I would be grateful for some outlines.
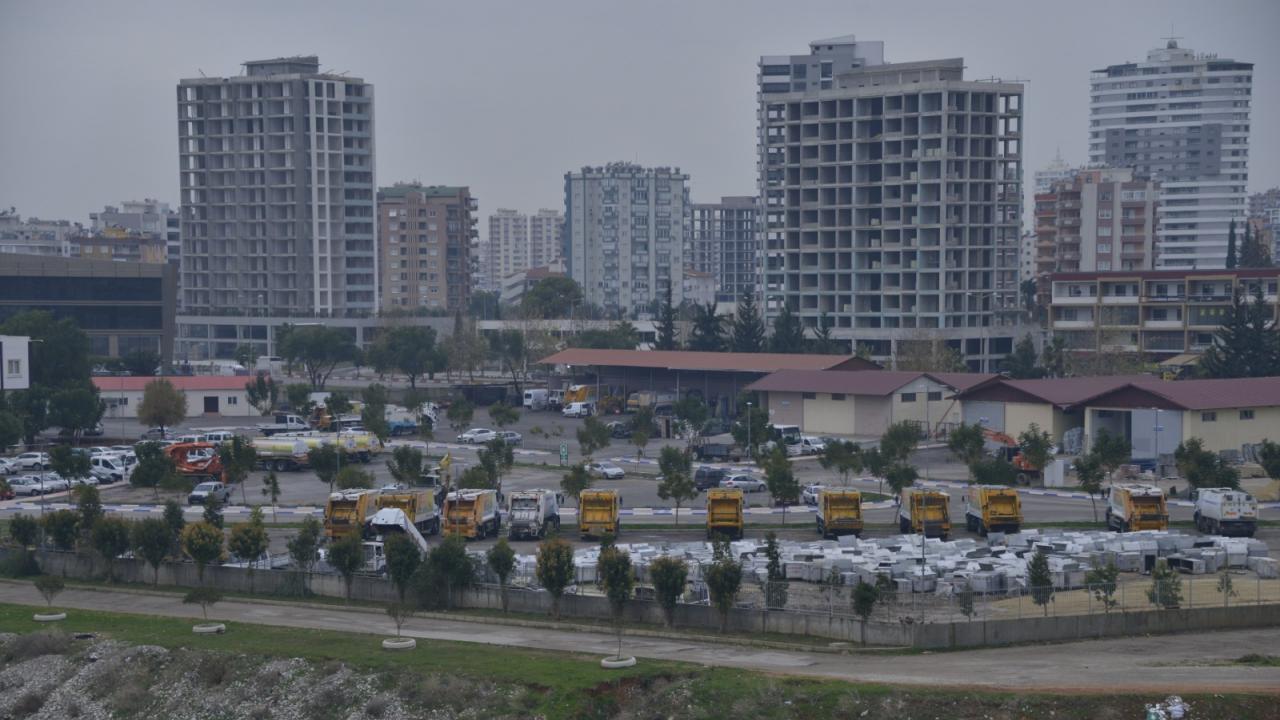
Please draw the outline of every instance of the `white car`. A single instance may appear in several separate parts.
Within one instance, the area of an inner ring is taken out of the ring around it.
[[[122,481],[128,476],[129,470],[122,456],[115,454],[102,454],[91,458],[91,465],[90,474],[99,482],[106,484]]]
[[[88,452],[91,457],[104,454],[110,454],[116,452],[113,448],[102,446],[94,446],[89,448],[88,447]]]
[[[813,484],[803,487],[801,494],[801,500],[803,504],[815,506],[818,504],[818,497],[820,493],[827,486],[820,484]]]
[[[606,462],[595,462],[587,465],[588,474],[609,480],[622,479],[625,475],[624,469],[612,463]]]
[[[19,468],[13,460],[6,458],[0,458],[0,474],[7,475],[11,475],[19,471]]]
[[[485,428],[472,428],[456,436],[459,442],[471,444],[483,444],[492,441],[498,437],[497,432],[491,429]]]
[[[20,476],[9,480],[8,483],[16,496],[36,496],[44,493],[44,486],[40,478],[32,476]]]
[[[56,472],[47,472],[42,477],[44,485],[44,490],[46,493],[57,492],[68,490],[71,486],[71,482],[63,478]]]
[[[69,482],[70,488],[74,488],[78,486],[95,486],[99,485],[99,480],[92,475],[88,475],[90,476],[73,478]]]
[[[118,446],[112,446],[111,450],[119,454],[127,467],[137,463],[137,458],[135,450],[132,446],[120,445]]]
[[[762,480],[746,474],[735,474],[727,477],[719,483],[721,488],[734,488],[742,490],[745,493],[762,492],[767,489],[766,483]]]
[[[814,436],[802,436],[799,446],[802,455],[814,455],[823,453],[825,449],[825,443],[821,438]]]
[[[562,410],[562,416],[567,417],[583,418],[588,417],[594,414],[594,408],[592,403],[588,402],[572,402]]]
[[[29,452],[18,455],[14,460],[18,468],[24,470],[42,470],[46,468],[50,465],[50,458],[48,453],[40,452]]]

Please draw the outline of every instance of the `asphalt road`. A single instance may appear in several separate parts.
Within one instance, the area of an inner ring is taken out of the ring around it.
[[[1057,644],[1050,648],[1040,645],[910,655],[840,654],[757,648],[727,643],[633,636],[624,638],[624,652],[642,659],[671,660],[779,674],[901,685],[1071,692],[1080,691],[1175,693],[1237,692],[1280,693],[1280,669],[1219,664],[1247,653],[1270,654],[1280,641],[1280,628],[1103,640]],[[604,658],[615,653],[616,637],[606,633],[417,617],[406,622],[403,634],[418,638],[553,650]],[[211,611],[218,620],[388,636],[392,629],[383,613],[376,610],[257,602],[228,598]],[[69,588],[56,599],[59,607],[198,619],[201,611],[172,594]],[[39,606],[42,600],[30,583],[0,581],[0,602]]]

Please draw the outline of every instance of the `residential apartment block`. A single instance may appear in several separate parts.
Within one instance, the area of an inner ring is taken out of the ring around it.
[[[647,168],[619,161],[602,167],[588,167],[565,174],[565,260],[570,276],[582,287],[585,301],[625,315],[647,310],[654,301],[663,298],[669,285],[674,304],[682,302],[689,203],[689,176],[669,167]]]
[[[30,217],[24,221],[15,211],[0,211],[0,253],[65,257],[70,257],[70,246],[68,237],[85,232],[82,225],[64,220],[50,221]]]
[[[1073,177],[1055,183],[1049,192],[1035,194],[1036,242],[1036,273],[1148,270],[1153,264],[1158,184],[1143,178],[1135,178],[1131,169],[1092,169],[1077,171]]]
[[[74,235],[67,238],[71,257],[114,261],[121,262],[167,263],[167,242],[164,235],[125,230],[118,227],[109,227],[89,234]]]
[[[531,268],[546,268],[558,263],[562,256],[563,215],[559,211],[543,209],[531,216],[511,209],[500,209],[489,216],[488,235],[484,242],[478,244],[477,287],[492,292],[501,292],[507,278]]]
[[[358,78],[321,71],[316,55],[246,62],[242,74],[231,77],[201,77],[181,80],[176,90],[182,219],[181,304],[185,314],[233,311],[276,316],[336,316],[367,314],[378,308],[374,205],[374,127],[373,86]]]
[[[881,42],[860,42],[851,36],[813,42],[807,55],[761,57],[758,68],[759,184],[763,216],[763,300],[770,320],[786,302],[810,329],[826,316],[834,337],[866,347],[877,360],[891,360],[900,342],[924,339],[946,343],[960,352],[975,370],[988,369],[1007,354],[1017,333],[1023,96],[1021,83],[965,80],[962,58],[886,64]]]
[[[692,206],[692,229],[689,250],[686,254],[686,268],[711,276],[717,289],[714,294],[716,300],[735,303],[745,293],[757,293],[759,277],[759,237],[760,205],[755,196],[725,196],[717,203],[697,203]]]
[[[1253,65],[1181,48],[1171,39],[1165,47],[1148,52],[1146,62],[1115,64],[1095,71],[1091,79],[1089,161],[1114,167],[1127,167],[1161,182],[1155,265],[1159,268],[1220,268],[1225,266],[1229,221],[1242,219],[1245,213]]]
[[[1265,269],[1209,270],[1177,270],[1095,273],[1059,273],[1050,276],[1049,325],[1054,337],[1064,338],[1068,350],[1087,352],[1140,352],[1161,355],[1201,352],[1209,347],[1231,304],[1237,289],[1251,297],[1255,287],[1260,287],[1275,314],[1280,268]]]
[[[91,214],[91,227],[96,234],[111,229],[119,229],[135,233],[151,235],[164,239],[166,260],[180,270],[181,242],[180,214],[171,209],[168,203],[152,199],[145,199],[141,201],[124,201],[118,206],[106,206],[103,211]]]
[[[393,186],[380,188],[377,196],[379,223],[378,230],[383,310],[424,308],[451,311],[466,308],[470,299],[472,276],[471,247],[477,235],[475,213],[478,204],[467,187],[425,186],[418,184],[399,183]]]

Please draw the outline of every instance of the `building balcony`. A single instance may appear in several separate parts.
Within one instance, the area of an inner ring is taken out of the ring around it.
[[[1087,306],[1096,304],[1097,300],[1096,296],[1053,296],[1051,303],[1052,305],[1069,306]]]
[[[1185,295],[1149,295],[1142,298],[1143,302],[1152,303],[1184,303],[1187,299]]]
[[[1179,330],[1184,327],[1183,322],[1180,318],[1176,320],[1144,320],[1143,327],[1147,329],[1168,329]]]
[[[1094,320],[1057,320],[1053,321],[1053,329],[1094,329],[1096,326]]]
[[[1140,301],[1137,296],[1129,296],[1131,295],[1121,296],[1105,295],[1101,297],[1101,303],[1107,305],[1113,305],[1136,304]]]

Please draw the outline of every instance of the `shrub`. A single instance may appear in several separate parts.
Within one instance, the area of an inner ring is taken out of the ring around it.
[[[16,636],[4,646],[3,655],[5,663],[20,662],[33,658],[48,655],[60,655],[66,653],[70,647],[70,637],[62,633],[56,632],[41,632],[25,634]]]

